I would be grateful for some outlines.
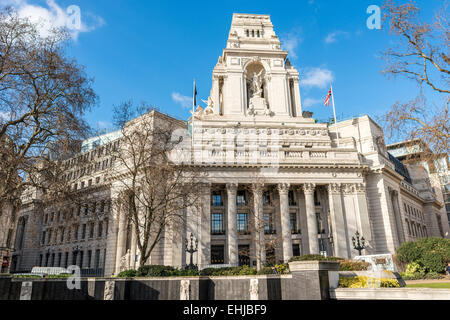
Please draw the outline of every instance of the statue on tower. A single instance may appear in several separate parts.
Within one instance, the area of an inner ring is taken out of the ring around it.
[[[265,69],[261,70],[259,74],[256,74],[256,72],[253,73],[252,84],[252,89],[253,91],[252,98],[261,98],[262,96],[262,90],[263,80],[262,75],[264,71],[264,70]]]

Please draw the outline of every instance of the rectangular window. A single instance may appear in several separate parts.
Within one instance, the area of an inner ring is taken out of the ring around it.
[[[212,216],[212,225],[211,227],[213,236],[214,235],[221,235],[225,234],[224,230],[223,219],[223,214],[219,213],[213,213]]]
[[[82,229],[82,235],[81,239],[84,240],[86,236],[86,224],[83,224]]]
[[[247,213],[238,213],[237,220],[237,231],[240,233],[247,233],[248,231],[248,217]]]
[[[58,267],[61,267],[62,265],[62,253],[60,253],[62,252],[58,253]]]
[[[102,237],[103,229],[103,222],[99,222],[98,229],[98,237],[100,238]]]
[[[272,214],[266,213],[264,215],[264,228],[265,234],[274,234],[276,233],[273,226],[273,219]]]
[[[239,266],[245,266],[243,265],[250,266],[250,246],[248,245],[241,245],[238,247],[239,261]]]
[[[82,268],[83,268],[84,253],[84,251],[80,251],[80,262],[79,267]]]
[[[92,252],[90,249],[88,252],[88,263],[87,268],[90,269],[91,267]]]
[[[270,193],[271,192],[266,191],[268,192],[264,192],[263,197],[263,205],[268,206],[271,204]]]
[[[294,234],[300,234],[297,221],[297,214],[295,213],[290,213],[290,219],[291,233]]]
[[[289,202],[289,206],[297,206],[297,204],[295,200],[294,193],[294,191],[292,190],[290,190],[288,196]]]
[[[212,205],[215,207],[221,207],[223,206],[223,202],[221,193],[219,192],[214,192],[212,196]]]
[[[211,264],[215,265],[219,264],[223,264],[225,263],[224,256],[224,247],[223,245],[221,246],[211,246]]]
[[[100,265],[100,249],[97,249],[95,255],[95,269],[98,269]]]
[[[245,192],[246,191],[238,191],[237,194],[237,205],[240,206],[244,206],[246,205]]]
[[[69,254],[67,251],[65,254],[64,267],[67,268],[68,266],[68,260]]]
[[[301,256],[300,245],[298,244],[293,244],[293,256],[297,256],[295,257]]]
[[[94,236],[94,223],[91,223],[90,226],[89,237],[91,240]]]

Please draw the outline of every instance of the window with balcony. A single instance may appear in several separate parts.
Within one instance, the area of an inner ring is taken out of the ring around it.
[[[211,233],[214,235],[223,235],[225,234],[224,227],[223,218],[223,214],[221,213],[213,213],[212,216],[211,222],[212,224],[211,229]]]
[[[224,256],[224,246],[222,245],[218,246],[211,246],[211,264],[215,265],[219,264],[223,264],[225,263]]]

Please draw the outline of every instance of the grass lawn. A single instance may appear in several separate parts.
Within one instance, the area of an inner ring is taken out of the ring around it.
[[[410,288],[423,288],[442,289],[450,289],[450,282],[446,282],[448,283],[430,283],[412,284],[407,284],[407,287]]]

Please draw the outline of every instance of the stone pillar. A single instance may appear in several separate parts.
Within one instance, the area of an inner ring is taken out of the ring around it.
[[[294,78],[294,97],[295,101],[294,102],[296,114],[296,117],[302,117],[302,111],[301,98],[299,84],[299,78],[297,77],[298,78]]]
[[[258,267],[264,266],[266,258],[265,245],[264,215],[263,212],[263,190],[264,186],[261,184],[254,184],[252,187],[253,191],[254,203],[254,213],[255,217],[254,221],[255,231],[255,253]]]
[[[317,261],[300,261],[298,262],[293,262],[289,263],[289,267],[292,274],[293,289],[291,295],[288,299],[291,300],[330,300],[330,280],[339,279],[339,262]]]
[[[318,229],[316,216],[314,196],[316,185],[312,183],[308,183],[303,186],[305,198],[306,213],[307,221],[308,234],[309,248],[309,254],[319,254],[318,233]]]
[[[127,221],[127,217],[125,213],[120,213],[119,211],[118,216],[118,222],[117,241],[116,254],[115,273],[117,274],[121,272],[121,261],[122,257],[126,254],[125,249],[126,251],[126,241]]]
[[[228,252],[228,256],[229,264],[235,266],[239,266],[238,245],[237,222],[237,206],[236,202],[237,192],[238,185],[233,183],[231,184],[227,184],[227,230]]]
[[[345,224],[345,220],[342,205],[342,185],[338,183],[333,183],[328,186],[330,209],[330,214],[333,232],[334,254],[336,256],[344,258],[347,258],[351,255],[348,249],[348,241],[349,241]]]
[[[130,257],[129,259],[130,263],[129,265],[129,269],[134,269],[136,268],[136,264],[137,244],[137,237],[135,229],[135,225],[132,221],[131,224],[130,228],[131,236],[130,253]]]
[[[205,184],[202,189],[203,197],[202,195],[201,213],[201,225],[199,245],[200,255],[199,264],[199,268],[203,268],[203,267],[211,264],[211,184]]]
[[[283,257],[284,263],[288,262],[293,255],[292,240],[292,236],[290,223],[289,200],[289,194],[290,184],[278,184],[278,190],[280,198],[280,205],[281,225],[282,237]]]
[[[358,207],[359,216],[361,225],[361,232],[369,246],[366,250],[369,254],[371,251],[375,252],[374,244],[372,236],[372,231],[371,226],[368,209],[366,194],[366,189],[365,184],[356,184],[355,188],[356,190],[356,195]]]

